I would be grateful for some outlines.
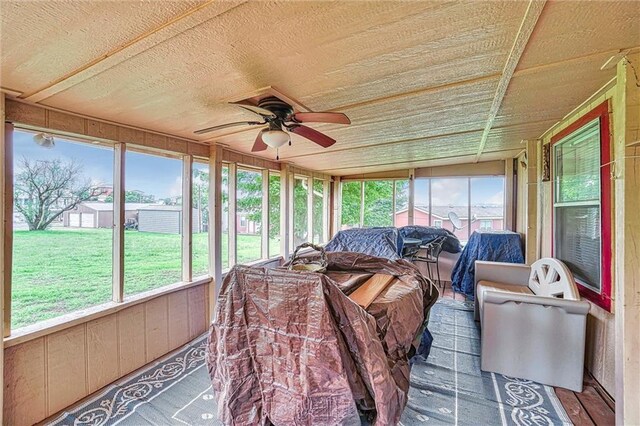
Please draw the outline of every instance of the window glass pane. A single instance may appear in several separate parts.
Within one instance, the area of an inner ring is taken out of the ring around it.
[[[209,251],[208,247],[209,199],[209,165],[202,163],[194,162],[192,176],[192,204],[193,210],[192,219],[193,223],[192,246],[192,275],[196,277],[208,274],[208,257]]]
[[[600,234],[600,209],[598,205],[592,206],[576,206],[556,207],[555,224],[555,257],[566,263],[577,279],[587,286],[600,293],[600,247],[601,243]]]
[[[14,178],[13,247],[11,310],[12,327],[17,328],[109,301],[112,297],[112,239],[113,207],[111,199],[113,172],[113,150],[96,145],[81,143],[56,137],[54,146],[48,149],[34,142],[34,134],[16,130],[14,134]]]
[[[564,203],[569,202],[598,200],[600,192],[599,176],[600,170],[600,154],[599,121],[594,121],[554,146],[556,187],[555,202]]]
[[[261,250],[262,188],[262,172],[238,169],[237,176],[237,263],[241,264],[261,259],[262,255]]]
[[[431,199],[433,224],[437,220],[442,222],[442,228],[450,230],[458,237],[463,244],[467,244],[469,233],[468,190],[469,178],[433,178],[431,185],[432,197]]]
[[[294,227],[293,244],[294,248],[303,243],[308,241],[308,202],[307,195],[308,197],[307,178],[296,178],[294,180],[294,218],[293,223]]]
[[[125,216],[127,225],[124,238],[125,254],[125,294],[130,295],[171,284],[181,281],[182,255],[181,249],[182,203],[182,160],[175,159],[127,151],[125,165]]]
[[[270,173],[269,176],[269,257],[281,255],[280,240],[280,222],[281,194],[280,190],[281,184],[280,179],[280,175],[276,173]]]
[[[324,203],[324,180],[314,179],[313,182],[313,231],[313,243],[324,243],[323,213]]]
[[[480,230],[504,230],[504,177],[500,176],[498,177],[491,177],[471,178],[471,212],[472,216],[471,231]]]
[[[414,192],[415,190],[414,213],[414,225],[430,226],[429,207],[429,199],[430,195],[429,190],[429,179],[419,178],[415,180]]]
[[[361,226],[360,225],[360,216],[361,194],[361,182],[357,181],[350,181],[341,183],[342,200],[341,205],[341,229],[347,229]]]
[[[381,181],[364,181],[364,227],[374,227],[393,226],[393,181],[389,180]]]
[[[223,164],[221,172],[221,179],[222,183],[221,194],[222,201],[221,234],[222,241],[221,242],[221,251],[222,257],[221,262],[223,270],[230,268],[229,261],[229,207],[229,167]]]
[[[409,184],[408,180],[398,180],[394,182],[396,186],[395,215],[395,221],[394,226],[399,227],[408,225],[408,206]]]

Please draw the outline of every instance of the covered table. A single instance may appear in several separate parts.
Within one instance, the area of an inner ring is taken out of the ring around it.
[[[216,306],[216,314],[210,330],[207,363],[218,402],[218,415],[224,424],[276,424],[341,425],[360,424],[362,415],[375,426],[397,424],[408,399],[410,369],[409,358],[417,349],[429,309],[438,298],[437,289],[421,275],[415,266],[403,260],[394,261],[362,254],[341,252],[329,254],[326,274],[308,272],[235,266],[225,278]],[[347,296],[362,284],[367,277],[377,273],[393,275],[395,280],[365,311]],[[307,256],[310,262],[316,260],[313,256]]]
[[[524,263],[520,234],[509,231],[475,231],[471,236],[452,272],[452,287],[454,291],[462,293],[472,300],[474,299],[475,265],[476,260],[516,263]]]

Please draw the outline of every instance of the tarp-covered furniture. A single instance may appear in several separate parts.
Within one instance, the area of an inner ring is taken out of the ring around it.
[[[513,263],[524,263],[524,259],[521,242],[520,234],[509,231],[484,231],[480,230],[472,233],[465,247],[452,272],[451,279],[453,291],[463,293],[468,299],[473,299],[474,295],[474,282],[475,262],[479,260],[486,261]]]
[[[476,318],[481,321],[481,370],[527,379],[549,385],[567,388],[578,392],[582,392],[586,325],[590,304],[581,300],[570,270],[561,262],[555,259],[543,258],[530,265],[477,261],[475,266],[476,288],[475,308]]]
[[[398,229],[401,238],[413,238],[420,239],[422,245],[428,244],[439,238],[444,237],[444,242],[442,246],[442,250],[452,253],[459,253],[462,249],[459,239],[449,230],[441,228],[416,225],[408,225]]]
[[[340,231],[326,244],[325,249],[328,252],[351,252],[367,254],[378,257],[382,257],[393,260],[401,259],[402,247],[402,240],[397,228],[391,227],[375,227],[371,228],[354,228]]]
[[[436,288],[411,264],[403,260],[394,261],[355,253],[328,253],[327,274],[236,266],[228,274],[223,283],[216,307],[216,314],[210,330],[207,360],[209,372],[218,401],[218,417],[226,424],[360,425],[361,416],[376,425],[396,425],[407,402],[410,374],[409,357],[419,346],[428,311],[439,295]],[[376,298],[366,311],[349,299],[347,295],[374,273],[394,275],[397,279]]]

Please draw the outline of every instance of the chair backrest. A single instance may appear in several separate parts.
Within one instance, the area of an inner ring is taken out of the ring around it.
[[[533,293],[539,296],[562,298],[572,300],[578,300],[580,299],[573,275],[566,265],[562,262],[553,258],[542,258],[532,264],[531,269],[528,286]]]

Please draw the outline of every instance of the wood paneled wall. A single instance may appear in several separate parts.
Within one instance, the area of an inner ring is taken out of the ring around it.
[[[208,324],[207,287],[211,284],[203,284],[162,295],[147,301],[78,325],[10,347],[5,348],[4,387],[4,424],[17,426],[34,424],[54,414],[116,380],[190,341],[207,330]]]
[[[615,315],[590,302],[591,308],[587,323],[587,337],[585,359],[585,366],[602,386],[615,398]],[[541,227],[537,236],[528,233],[528,247],[539,247],[540,253],[527,260],[529,262],[540,256],[547,257],[552,256],[552,216],[553,205],[551,192],[552,188],[552,182],[540,182],[540,170],[538,166],[536,172],[530,170],[532,166],[530,152],[529,159],[529,189],[533,183],[537,187],[536,196],[540,203],[536,224]],[[551,138],[582,116],[606,100],[611,102],[610,108],[614,109],[624,107],[617,104],[614,98],[615,88],[615,80],[605,86],[555,126],[542,136],[542,144],[550,143]],[[621,208],[620,204],[614,203],[614,208]],[[614,240],[621,237],[614,235]]]

